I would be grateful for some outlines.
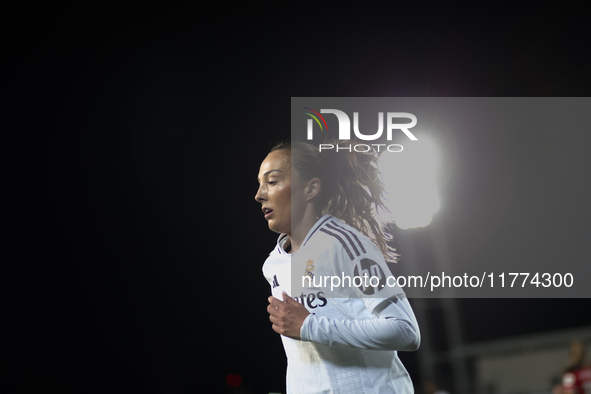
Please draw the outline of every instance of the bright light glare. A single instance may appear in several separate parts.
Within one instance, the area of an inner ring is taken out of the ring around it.
[[[402,152],[396,153],[385,151],[380,155],[379,167],[386,190],[386,205],[391,212],[391,219],[395,221],[398,227],[403,229],[426,226],[431,222],[433,214],[439,209],[439,201],[435,177],[438,161],[436,149],[431,141],[423,139],[405,144]]]

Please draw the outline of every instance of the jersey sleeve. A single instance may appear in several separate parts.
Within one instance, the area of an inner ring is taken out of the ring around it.
[[[324,316],[308,315],[300,331],[300,335],[303,341],[311,341],[333,347],[349,347],[370,350],[379,350],[412,351],[417,350],[420,344],[420,334],[417,323],[411,308],[406,298],[396,299],[388,300],[376,311],[375,318],[359,320],[339,319],[329,318]]]
[[[404,291],[398,285],[392,276],[389,268],[379,248],[365,236],[350,227],[336,221],[328,223],[322,230],[333,239],[333,260],[335,275],[341,278],[341,285],[348,293],[348,297],[361,299],[371,312],[385,299],[393,297],[405,297]]]

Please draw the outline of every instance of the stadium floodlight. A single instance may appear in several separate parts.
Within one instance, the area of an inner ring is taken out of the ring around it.
[[[440,207],[436,182],[436,173],[439,160],[434,144],[428,139],[424,137],[404,145],[403,151],[395,153],[385,151],[380,154],[379,166],[386,193],[386,199],[385,203],[392,215],[385,220],[393,220],[399,228],[404,229],[428,226],[431,222],[433,215]]]

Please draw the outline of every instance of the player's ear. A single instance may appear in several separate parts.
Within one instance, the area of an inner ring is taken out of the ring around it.
[[[318,178],[313,178],[307,182],[305,190],[306,199],[309,201],[316,197],[319,193],[321,189],[321,180]]]

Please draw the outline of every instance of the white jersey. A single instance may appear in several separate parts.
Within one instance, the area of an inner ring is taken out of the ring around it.
[[[280,235],[276,246],[263,265],[263,274],[271,286],[273,296],[281,300],[283,291],[304,305],[310,313],[331,319],[350,320],[376,319],[372,312],[386,298],[399,297],[404,310],[412,316],[411,320],[417,323],[400,286],[386,286],[386,274],[390,271],[379,248],[360,232],[328,214],[317,221],[306,237],[299,250],[291,254],[287,253],[283,247],[288,239],[286,234]],[[288,394],[341,393],[414,393],[411,380],[395,351],[373,350],[339,346],[330,346],[312,341],[296,340],[281,336],[288,361],[286,386]],[[359,286],[351,285],[332,287],[330,281],[319,286],[319,279],[337,277],[341,279],[361,277],[365,274],[375,279],[369,287],[367,282]],[[316,283],[305,280],[302,287],[301,276],[315,279]]]

